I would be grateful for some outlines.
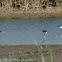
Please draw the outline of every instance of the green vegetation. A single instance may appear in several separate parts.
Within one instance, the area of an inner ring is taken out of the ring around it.
[[[56,0],[56,2],[62,2],[62,0]]]
[[[47,1],[37,0],[11,0],[3,1],[5,0],[0,0],[0,5],[1,7],[1,3],[2,1],[2,7],[6,7],[8,5],[11,7],[17,8],[15,7],[20,8],[22,8],[23,7],[27,9],[27,8],[31,9],[29,8],[39,8],[40,7],[41,8],[43,6],[54,6],[55,8],[57,2],[58,4],[58,2],[61,3],[62,1],[62,0],[47,0],[49,1],[45,0]],[[3,4],[4,1],[6,3]],[[15,2],[16,2],[16,3],[15,4]]]
[[[28,60],[26,61],[38,62],[48,62],[46,61],[45,60],[43,53],[42,53],[40,48],[38,44],[36,42],[36,46],[38,47],[39,54],[37,56],[31,52],[31,54],[30,55],[24,54],[21,55],[23,56],[19,58],[20,61],[24,61]],[[54,62],[53,59],[52,51],[50,49],[50,52],[51,62]],[[33,61],[33,59],[34,59],[34,60]],[[39,60],[36,60],[37,59]]]
[[[14,47],[19,46],[17,47],[22,46],[36,46],[38,49],[38,53],[36,54],[31,51],[26,54],[26,53],[21,54],[19,55],[21,56],[16,59],[21,62],[27,61],[36,62],[49,62],[45,60],[44,53],[41,52],[40,44],[39,46],[36,42],[35,40],[35,45],[1,45],[0,44],[0,48],[2,46],[3,47],[7,47],[5,46],[9,47],[13,47],[14,46]],[[9,61],[10,62],[13,62],[14,61],[13,58],[14,53],[9,52],[9,60],[8,58]],[[50,55],[50,62],[54,62],[52,50],[51,52],[51,48],[49,51]],[[53,45],[47,45],[50,46],[62,46],[62,45],[57,44],[59,45],[55,44]],[[0,62],[4,62],[3,60],[0,60]],[[5,62],[9,62],[7,61],[5,61]],[[29,54],[28,55],[28,53],[29,53]]]
[[[26,46],[35,46],[39,47],[40,46],[44,46],[42,45],[38,44],[40,45],[32,44],[34,45],[0,45],[0,47],[15,47]],[[51,47],[58,46],[62,46],[62,44],[49,44],[45,46],[53,46]],[[38,47],[38,49],[39,49],[39,48]]]
[[[38,62],[49,62],[45,60],[44,53],[41,52],[40,45],[39,46],[36,42],[36,45],[31,45],[32,46],[37,46],[38,50],[38,55],[37,55],[31,51],[30,52],[29,54],[23,53],[25,54],[20,54],[20,58],[19,56],[18,61],[22,62],[25,61]],[[50,50],[49,49],[50,57],[50,62],[54,62],[53,55],[52,51]],[[11,53],[9,53],[9,60],[8,58],[9,62],[13,62],[13,54]],[[0,60],[0,62],[4,62],[3,60]],[[25,45],[25,46],[29,46],[29,45]],[[56,46],[58,45],[54,45],[52,46]],[[12,48],[14,46],[13,44]],[[5,62],[8,62],[6,60]],[[48,45],[51,46],[53,45]],[[6,46],[8,46],[7,44]],[[20,44],[19,46],[21,46]],[[59,46],[61,46],[60,44]],[[22,44],[22,46],[23,46],[23,45]],[[10,45],[10,47],[11,47],[11,46]],[[37,60],[36,61],[36,59],[37,59]]]

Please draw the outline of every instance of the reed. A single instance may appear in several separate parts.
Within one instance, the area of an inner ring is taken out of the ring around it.
[[[25,5],[26,6],[27,3],[29,4],[29,6],[32,6],[32,4],[36,5],[37,7],[40,6],[40,3],[41,5],[44,5],[42,4],[42,0],[20,0],[20,5],[22,6],[23,5],[24,6]],[[13,4],[14,0],[6,0],[7,3],[9,5],[9,4]],[[56,2],[60,2],[61,4],[62,0],[55,0]],[[0,0],[0,6],[1,6],[1,0]],[[4,0],[2,0],[2,2],[4,2]],[[53,2],[54,0],[51,0]],[[15,1],[16,2],[16,0]],[[50,1],[50,0],[49,0]],[[53,4],[54,4],[54,3]]]

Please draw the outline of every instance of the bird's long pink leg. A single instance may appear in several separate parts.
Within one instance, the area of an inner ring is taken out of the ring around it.
[[[46,41],[46,33],[44,36],[44,40]]]

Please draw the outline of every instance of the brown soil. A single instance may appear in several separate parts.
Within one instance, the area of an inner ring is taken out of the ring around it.
[[[45,47],[44,46],[42,50],[40,47],[34,46],[10,46],[12,47],[7,46],[3,47],[5,46],[0,46],[0,59],[5,58],[9,58],[9,54],[10,56],[11,54],[12,58],[20,58],[20,59],[25,57],[25,59],[27,59],[27,61],[25,60],[21,62],[37,62],[39,62],[37,61],[41,59],[40,54],[41,52],[44,56],[44,58],[46,62],[51,62],[51,55],[50,50],[52,53],[54,62],[62,62],[62,46],[48,46],[47,48]],[[28,60],[26,57],[29,56],[35,56],[31,58],[33,61],[28,61]],[[13,61],[15,62],[19,62],[21,61]],[[33,60],[34,58],[35,60],[36,61]],[[39,50],[40,50],[40,51],[39,52]]]
[[[23,10],[25,9],[19,9],[5,8],[0,8],[0,18],[34,18],[45,17],[43,18],[52,17],[62,17],[62,6],[58,7],[48,7],[44,10],[43,8],[33,9]]]

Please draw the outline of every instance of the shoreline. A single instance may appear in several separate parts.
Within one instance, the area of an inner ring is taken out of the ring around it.
[[[16,19],[17,17],[17,19],[21,18],[19,19],[24,18],[58,18],[62,17],[62,6],[58,7],[48,7],[45,9],[40,8],[42,9],[30,9],[26,10],[18,9],[19,10],[15,9],[10,9],[4,8],[6,9],[0,9],[0,19]]]
[[[40,57],[40,54],[43,54],[44,58],[47,61],[50,62],[50,60],[51,58],[50,57],[51,57],[50,50],[52,52],[52,55],[53,55],[53,60],[54,60],[54,62],[61,62],[62,61],[62,45],[61,46],[58,46],[56,45],[56,46],[48,46],[46,49],[44,46],[43,47],[45,48],[41,49],[40,46],[42,47],[42,45],[39,46],[35,46],[35,45],[34,46],[31,46],[29,45],[29,46],[12,46],[12,47],[10,46],[10,47],[8,46],[3,47],[3,46],[0,46],[0,62],[1,60],[4,61],[4,58],[6,61],[7,62],[7,60],[9,60],[11,58],[14,60],[14,59],[17,59],[15,62],[21,62],[21,61],[19,61],[19,59],[24,58],[26,59],[26,56],[29,61],[29,56],[31,59],[35,59],[35,62],[38,62],[38,60],[42,60],[40,59],[41,57]],[[41,50],[39,51],[39,49]],[[13,62],[12,60],[11,62]],[[30,60],[29,62],[31,62]],[[17,60],[18,60],[18,61]],[[25,61],[24,61],[25,62]],[[28,61],[27,61],[28,62]]]
[[[18,45],[6,44],[0,44],[0,47],[16,47],[27,46],[38,46],[36,45],[41,46],[41,45],[44,46],[43,44],[29,44],[25,45],[21,44],[23,45]],[[62,46],[62,44],[45,44],[48,46]]]

